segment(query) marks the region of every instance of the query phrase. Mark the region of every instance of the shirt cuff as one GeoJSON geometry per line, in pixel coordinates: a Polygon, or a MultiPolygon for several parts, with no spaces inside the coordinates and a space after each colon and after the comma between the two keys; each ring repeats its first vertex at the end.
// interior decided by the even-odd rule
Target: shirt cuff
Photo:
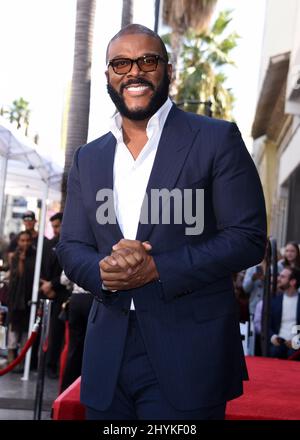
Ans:
{"type": "Polygon", "coordinates": [[[107,292],[113,292],[114,293],[118,291],[116,290],[110,290],[105,286],[103,282],[102,281],[101,289],[107,292]]]}

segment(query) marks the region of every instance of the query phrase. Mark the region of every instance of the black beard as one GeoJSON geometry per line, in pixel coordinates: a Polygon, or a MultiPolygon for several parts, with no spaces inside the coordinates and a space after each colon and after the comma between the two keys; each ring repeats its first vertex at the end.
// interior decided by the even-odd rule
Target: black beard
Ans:
{"type": "MultiPolygon", "coordinates": [[[[118,93],[115,88],[114,89],[108,81],[107,85],[107,90],[110,97],[114,103],[117,109],[123,117],[125,117],[129,119],[138,121],[148,119],[154,115],[163,104],[164,104],[168,97],[170,81],[166,69],[162,80],[158,87],[154,93],[147,107],[143,109],[135,110],[130,110],[125,103],[122,92],[124,89],[124,85],[121,89],[121,93],[118,93]]],[[[154,90],[153,84],[147,81],[142,78],[137,78],[134,80],[128,81],[127,86],[131,83],[138,84],[148,85],[154,90]]]]}

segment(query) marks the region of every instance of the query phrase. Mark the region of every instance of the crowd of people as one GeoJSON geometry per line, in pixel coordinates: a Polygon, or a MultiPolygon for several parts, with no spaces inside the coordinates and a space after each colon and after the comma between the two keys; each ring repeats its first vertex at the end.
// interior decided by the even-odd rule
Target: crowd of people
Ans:
{"type": "MultiPolygon", "coordinates": [[[[80,374],[84,338],[89,311],[93,299],[90,295],[66,279],[63,273],[55,252],[55,248],[59,240],[62,216],[60,212],[49,217],[53,232],[53,238],[44,237],[40,279],[39,299],[51,299],[52,303],[46,363],[46,373],[49,378],[54,379],[61,377],[60,384],[60,392],[68,387],[80,374]],[[61,363],[61,355],[65,344],[66,326],[68,331],[68,352],[66,362],[61,363]]],[[[23,215],[24,230],[17,234],[11,235],[9,244],[5,246],[4,241],[1,249],[2,271],[2,277],[0,302],[2,307],[1,324],[7,326],[7,364],[11,363],[18,355],[25,344],[28,336],[31,302],[35,265],[38,234],[36,227],[37,220],[34,211],[26,211],[23,215]]],[[[38,349],[39,341],[38,339],[32,349],[31,369],[35,370],[38,365],[38,349]]],[[[16,373],[22,373],[24,368],[23,362],[12,370],[16,373]]]]}
{"type": "MultiPolygon", "coordinates": [[[[89,312],[94,298],[89,293],[69,280],[63,272],[55,252],[56,245],[59,241],[62,213],[57,213],[50,218],[53,234],[53,239],[44,238],[39,297],[52,299],[52,308],[47,357],[47,376],[54,379],[61,376],[60,391],[64,390],[80,375],[85,334],[89,312]],[[67,360],[60,366],[61,354],[65,343],[66,327],[68,332],[67,360]]],[[[2,270],[5,275],[1,288],[0,301],[3,309],[7,306],[8,312],[5,321],[3,313],[1,323],[7,325],[8,332],[7,343],[7,364],[11,363],[17,356],[27,340],[38,234],[35,213],[28,210],[23,216],[24,230],[18,234],[11,234],[9,245],[1,247],[2,270]]],[[[272,299],[270,313],[270,332],[269,337],[270,345],[269,356],[286,359],[293,355],[296,351],[291,344],[294,326],[300,325],[300,256],[299,247],[296,242],[288,242],[284,248],[283,257],[279,256],[277,267],[278,272],[277,293],[272,299]]],[[[261,355],[261,340],[264,282],[266,270],[266,262],[264,259],[260,264],[234,275],[233,279],[240,312],[240,322],[253,320],[255,340],[253,355],[261,355]]],[[[31,368],[36,370],[38,361],[37,357],[38,341],[32,353],[31,368]]],[[[23,364],[13,370],[18,373],[23,372],[23,364]]]]}
{"type": "MultiPolygon", "coordinates": [[[[278,255],[277,271],[278,275],[277,280],[277,293],[271,300],[271,305],[269,313],[269,341],[270,345],[268,354],[272,357],[286,359],[294,355],[297,350],[292,347],[292,339],[295,333],[296,326],[300,324],[300,255],[298,243],[290,240],[285,246],[283,252],[283,256],[278,255]]],[[[249,268],[235,277],[235,289],[240,305],[240,317],[241,321],[247,321],[252,320],[254,324],[254,333],[255,341],[253,354],[258,355],[262,355],[261,344],[263,301],[264,286],[266,271],[266,260],[264,259],[259,265],[249,268]]]]}

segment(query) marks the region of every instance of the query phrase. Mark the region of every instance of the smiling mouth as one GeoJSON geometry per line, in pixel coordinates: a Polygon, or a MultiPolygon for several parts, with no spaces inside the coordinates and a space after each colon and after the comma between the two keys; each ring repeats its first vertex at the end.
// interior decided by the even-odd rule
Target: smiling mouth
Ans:
{"type": "Polygon", "coordinates": [[[149,86],[130,86],[125,89],[131,92],[136,92],[143,91],[149,89],[149,86]]]}
{"type": "Polygon", "coordinates": [[[143,95],[150,90],[152,90],[152,86],[151,88],[150,85],[138,83],[136,84],[130,84],[124,87],[124,91],[122,92],[126,91],[127,94],[134,96],[138,96],[143,95]]]}

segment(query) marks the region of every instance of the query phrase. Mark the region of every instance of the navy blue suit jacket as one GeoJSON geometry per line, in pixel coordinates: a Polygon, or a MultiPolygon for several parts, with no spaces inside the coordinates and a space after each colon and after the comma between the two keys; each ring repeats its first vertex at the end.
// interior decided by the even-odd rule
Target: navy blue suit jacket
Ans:
{"type": "Polygon", "coordinates": [[[153,188],[205,189],[204,230],[201,235],[185,235],[186,224],[138,224],[137,240],[149,240],[153,248],[152,253],[161,279],[139,288],[110,295],[101,290],[99,260],[111,253],[111,247],[123,237],[118,224],[101,225],[96,222],[96,211],[100,203],[96,201],[96,192],[102,188],[113,188],[113,164],[116,141],[113,135],[109,133],[79,149],[75,156],[68,183],[68,191],[60,243],[57,250],[62,265],[69,278],[96,296],[90,312],[85,344],[81,388],[81,399],[84,404],[99,410],[107,409],[112,400],[122,358],[128,323],[128,311],[133,297],[137,315],[148,354],[164,394],[174,407],[180,410],[192,410],[204,406],[215,405],[238,396],[242,393],[242,380],[246,373],[231,274],[259,263],[263,259],[266,239],[265,205],[260,181],[254,164],[242,140],[236,124],[183,112],[173,105],[164,127],[148,184],[147,193],[153,188]]]}
{"type": "MultiPolygon", "coordinates": [[[[279,295],[272,298],[271,307],[270,331],[270,337],[275,334],[278,335],[280,330],[282,318],[282,312],[283,294],[279,294],[279,295]]],[[[297,305],[296,322],[297,325],[300,325],[300,294],[298,294],[298,301],[297,305]]]]}

